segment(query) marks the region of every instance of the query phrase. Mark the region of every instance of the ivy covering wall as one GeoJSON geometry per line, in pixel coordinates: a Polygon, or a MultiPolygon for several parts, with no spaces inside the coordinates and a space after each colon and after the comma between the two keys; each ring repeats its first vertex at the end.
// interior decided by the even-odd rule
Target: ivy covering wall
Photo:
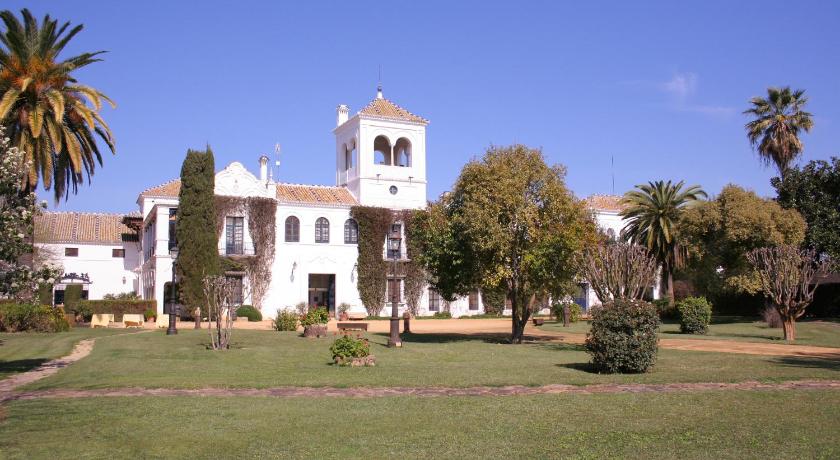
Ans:
{"type": "Polygon", "coordinates": [[[223,258],[222,265],[225,271],[246,271],[248,278],[252,305],[258,309],[262,309],[262,303],[271,281],[272,275],[271,267],[274,261],[276,240],[276,201],[270,198],[254,197],[245,198],[228,196],[215,196],[214,201],[217,239],[221,237],[225,223],[225,218],[229,216],[247,216],[248,230],[254,245],[254,255],[228,256],[223,258]]]}
{"type": "Polygon", "coordinates": [[[417,216],[418,211],[410,210],[399,212],[398,219],[402,221],[405,229],[404,231],[406,238],[407,261],[403,262],[404,286],[404,294],[409,311],[414,317],[418,314],[423,291],[427,284],[427,278],[419,257],[422,246],[420,239],[416,237],[415,229],[417,216]]]}
{"type": "Polygon", "coordinates": [[[353,206],[350,213],[352,218],[357,222],[359,231],[357,270],[357,287],[362,302],[370,316],[378,315],[386,299],[387,263],[382,256],[389,226],[393,221],[394,215],[389,209],[365,206],[353,206]]]}

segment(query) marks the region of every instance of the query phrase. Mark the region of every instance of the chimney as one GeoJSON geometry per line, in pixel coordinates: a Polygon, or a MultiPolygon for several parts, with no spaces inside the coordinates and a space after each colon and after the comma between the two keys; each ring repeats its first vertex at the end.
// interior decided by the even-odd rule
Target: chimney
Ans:
{"type": "Polygon", "coordinates": [[[268,178],[268,163],[269,159],[266,155],[262,155],[259,159],[259,178],[261,182],[266,182],[268,178]]]}
{"type": "Polygon", "coordinates": [[[342,104],[337,107],[337,127],[340,126],[348,120],[349,116],[349,106],[342,104]]]}

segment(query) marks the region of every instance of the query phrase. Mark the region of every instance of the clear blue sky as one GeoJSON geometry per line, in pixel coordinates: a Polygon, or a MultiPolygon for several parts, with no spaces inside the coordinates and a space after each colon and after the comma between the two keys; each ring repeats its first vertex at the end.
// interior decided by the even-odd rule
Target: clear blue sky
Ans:
{"type": "Polygon", "coordinates": [[[120,105],[103,113],[116,135],[117,151],[94,176],[93,183],[58,209],[118,212],[135,210],[139,191],[177,176],[186,149],[212,145],[219,168],[236,159],[255,172],[257,157],[281,143],[284,151],[279,179],[287,182],[333,184],[335,106],[346,102],[354,113],[374,97],[378,65],[382,66],[385,97],[431,120],[427,133],[429,198],[451,187],[463,164],[492,144],[522,143],[543,148],[548,161],[568,166],[568,184],[579,196],[611,192],[610,157],[615,157],[615,189],[619,194],[638,183],[655,179],[684,179],[714,194],[731,181],[771,196],[772,169],[762,167],[745,139],[743,112],[750,97],[763,94],[768,85],[789,85],[807,90],[816,128],[805,138],[805,160],[827,158],[840,152],[840,27],[840,3],[827,1],[617,2],[287,2],[227,2],[3,1],[3,7],[16,10],[28,5],[39,17],[45,13],[86,26],[67,51],[108,50],[105,60],[77,73],[80,81],[101,89],[120,105]]]}

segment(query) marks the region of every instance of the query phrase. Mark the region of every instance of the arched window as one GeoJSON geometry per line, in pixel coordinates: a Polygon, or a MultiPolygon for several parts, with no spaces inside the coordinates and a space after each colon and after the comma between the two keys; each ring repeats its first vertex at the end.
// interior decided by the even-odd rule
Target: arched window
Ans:
{"type": "Polygon", "coordinates": [[[396,143],[394,147],[394,155],[395,159],[394,164],[397,166],[407,167],[411,166],[411,144],[409,140],[405,138],[400,138],[396,143]]]}
{"type": "Polygon", "coordinates": [[[392,164],[392,149],[389,140],[384,136],[380,135],[375,138],[374,143],[374,160],[375,164],[390,165],[392,164]]]}
{"type": "Polygon", "coordinates": [[[325,218],[321,217],[316,220],[315,227],[315,243],[329,243],[329,221],[325,218]]]}
{"type": "Polygon", "coordinates": [[[614,229],[610,228],[608,228],[606,233],[607,237],[608,237],[609,241],[614,242],[616,241],[616,233],[614,229]]]}
{"type": "Polygon", "coordinates": [[[358,226],[357,222],[353,219],[348,219],[344,225],[344,244],[358,244],[358,226]]]}
{"type": "Polygon", "coordinates": [[[285,221],[285,242],[300,242],[300,223],[298,218],[294,216],[289,216],[285,221]]]}

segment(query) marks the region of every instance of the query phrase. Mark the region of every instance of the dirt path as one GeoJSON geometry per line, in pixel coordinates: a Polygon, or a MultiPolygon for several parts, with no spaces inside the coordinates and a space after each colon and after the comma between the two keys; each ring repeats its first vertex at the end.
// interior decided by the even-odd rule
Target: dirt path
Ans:
{"type": "Polygon", "coordinates": [[[662,384],[603,384],[579,386],[556,384],[534,387],[516,385],[500,387],[468,387],[464,388],[444,387],[369,387],[346,388],[324,387],[285,387],[258,389],[246,388],[157,389],[127,388],[88,390],[58,389],[7,394],[0,401],[41,399],[48,398],[138,397],[162,396],[199,397],[275,397],[279,398],[304,397],[369,398],[403,396],[430,397],[475,396],[507,396],[552,394],[663,393],[726,390],[757,391],[780,390],[840,390],[840,380],[803,380],[778,383],[764,383],[753,381],[734,383],[684,383],[662,384]]]}
{"type": "MultiPolygon", "coordinates": [[[[774,343],[748,342],[720,339],[665,338],[660,340],[660,346],[667,349],[777,356],[812,357],[840,360],[840,348],[774,343]]],[[[475,336],[490,335],[508,336],[511,331],[510,318],[487,318],[482,319],[411,320],[412,332],[420,334],[438,334],[471,335],[475,336]]],[[[526,328],[526,336],[533,340],[578,344],[583,344],[586,334],[543,330],[529,324],[526,328]]],[[[389,322],[381,320],[368,321],[368,331],[375,333],[389,333],[389,322]]],[[[270,321],[237,323],[235,328],[244,329],[271,330],[270,321]]],[[[337,330],[336,323],[333,319],[328,325],[329,332],[337,330]]]]}
{"type": "Polygon", "coordinates": [[[133,332],[126,334],[120,334],[95,338],[84,339],[77,343],[69,355],[49,361],[32,370],[25,372],[13,375],[7,378],[0,380],[0,402],[7,399],[13,392],[17,388],[47,377],[53,375],[63,368],[89,355],[93,348],[95,341],[98,339],[138,333],[151,332],[149,331],[144,331],[140,332],[133,332]]]}

